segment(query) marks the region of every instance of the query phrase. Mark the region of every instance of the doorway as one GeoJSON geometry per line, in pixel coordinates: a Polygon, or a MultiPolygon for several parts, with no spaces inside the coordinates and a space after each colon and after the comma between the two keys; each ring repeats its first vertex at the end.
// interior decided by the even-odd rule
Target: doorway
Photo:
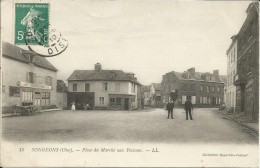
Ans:
{"type": "Polygon", "coordinates": [[[125,110],[129,110],[129,98],[125,98],[124,108],[125,110]]]}

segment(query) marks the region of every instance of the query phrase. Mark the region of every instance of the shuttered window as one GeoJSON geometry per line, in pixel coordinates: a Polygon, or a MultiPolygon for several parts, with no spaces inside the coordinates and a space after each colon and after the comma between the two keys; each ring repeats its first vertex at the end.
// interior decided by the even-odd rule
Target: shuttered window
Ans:
{"type": "Polygon", "coordinates": [[[196,104],[196,96],[191,96],[191,100],[192,104],[196,104]]]}
{"type": "Polygon", "coordinates": [[[49,86],[52,86],[52,79],[53,81],[52,77],[48,76],[46,76],[45,80],[45,84],[49,86]]]}
{"type": "Polygon", "coordinates": [[[73,91],[75,91],[76,93],[77,89],[77,84],[75,82],[73,85],[73,91]]]}
{"type": "Polygon", "coordinates": [[[35,74],[31,72],[27,72],[26,77],[26,82],[33,83],[37,82],[36,81],[36,74],[35,74]]]}
{"type": "Polygon", "coordinates": [[[90,91],[90,83],[85,83],[85,92],[86,92],[90,91]]]}

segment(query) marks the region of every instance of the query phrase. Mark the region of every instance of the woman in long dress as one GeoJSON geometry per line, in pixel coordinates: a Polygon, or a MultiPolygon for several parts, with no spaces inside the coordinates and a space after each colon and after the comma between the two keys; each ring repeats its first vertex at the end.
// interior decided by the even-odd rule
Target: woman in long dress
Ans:
{"type": "Polygon", "coordinates": [[[71,110],[75,110],[75,104],[76,103],[72,102],[71,110]]]}

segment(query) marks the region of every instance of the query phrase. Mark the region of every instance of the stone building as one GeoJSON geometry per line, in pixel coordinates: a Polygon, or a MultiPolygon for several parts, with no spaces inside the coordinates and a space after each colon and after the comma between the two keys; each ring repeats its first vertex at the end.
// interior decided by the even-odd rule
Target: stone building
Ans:
{"type": "Polygon", "coordinates": [[[152,83],[152,84],[144,86],[142,86],[142,95],[144,103],[144,106],[155,107],[162,107],[161,94],[161,83],[152,83]]]}
{"type": "Polygon", "coordinates": [[[4,113],[9,111],[10,113],[10,108],[12,105],[25,106],[31,105],[36,106],[40,109],[52,108],[56,106],[56,94],[57,74],[57,70],[47,59],[36,54],[13,45],[5,42],[3,42],[2,45],[2,107],[4,113]]]}
{"type": "Polygon", "coordinates": [[[253,120],[258,120],[259,112],[259,6],[258,2],[252,2],[248,7],[246,11],[247,13],[247,17],[242,26],[237,36],[237,54],[237,73],[234,77],[234,85],[236,85],[236,112],[243,112],[248,119],[253,120]]]}
{"type": "Polygon", "coordinates": [[[72,102],[75,102],[77,110],[84,109],[84,106],[88,103],[91,108],[98,109],[104,109],[127,110],[131,110],[141,108],[141,85],[133,73],[126,73],[121,70],[103,70],[101,64],[97,63],[94,68],[94,70],[76,70],[72,73],[68,79],[68,105],[71,105],[72,102]]]}
{"type": "Polygon", "coordinates": [[[195,68],[191,68],[186,71],[182,72],[177,72],[173,71],[163,75],[161,84],[162,90],[162,102],[164,105],[169,98],[169,95],[173,90],[178,91],[178,97],[177,102],[176,100],[174,105],[181,106],[185,103],[187,96],[191,97],[192,104],[197,107],[217,107],[223,103],[224,95],[224,87],[226,76],[219,75],[219,71],[215,70],[211,73],[205,72],[207,73],[195,72],[195,68]]]}
{"type": "Polygon", "coordinates": [[[234,76],[236,75],[237,71],[237,37],[236,35],[231,37],[232,41],[231,45],[230,46],[227,51],[227,78],[226,95],[226,99],[225,103],[227,108],[229,109],[231,108],[233,112],[235,111],[236,107],[236,86],[232,83],[234,83],[234,76]]]}
{"type": "Polygon", "coordinates": [[[151,102],[152,96],[151,98],[150,91],[151,85],[144,85],[140,88],[142,88],[142,92],[141,92],[144,105],[145,106],[151,106],[151,102]]]}
{"type": "Polygon", "coordinates": [[[154,107],[162,107],[161,94],[161,83],[152,83],[150,88],[151,102],[151,106],[154,107]]]}

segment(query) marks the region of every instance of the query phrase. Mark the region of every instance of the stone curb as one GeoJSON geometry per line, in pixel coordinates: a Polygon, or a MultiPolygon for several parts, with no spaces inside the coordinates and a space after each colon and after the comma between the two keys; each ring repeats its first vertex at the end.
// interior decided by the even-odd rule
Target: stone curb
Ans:
{"type": "Polygon", "coordinates": [[[256,134],[258,137],[259,135],[259,130],[257,130],[247,125],[247,123],[243,123],[226,114],[220,111],[220,113],[228,119],[232,121],[233,121],[239,125],[244,127],[256,134]]]}

